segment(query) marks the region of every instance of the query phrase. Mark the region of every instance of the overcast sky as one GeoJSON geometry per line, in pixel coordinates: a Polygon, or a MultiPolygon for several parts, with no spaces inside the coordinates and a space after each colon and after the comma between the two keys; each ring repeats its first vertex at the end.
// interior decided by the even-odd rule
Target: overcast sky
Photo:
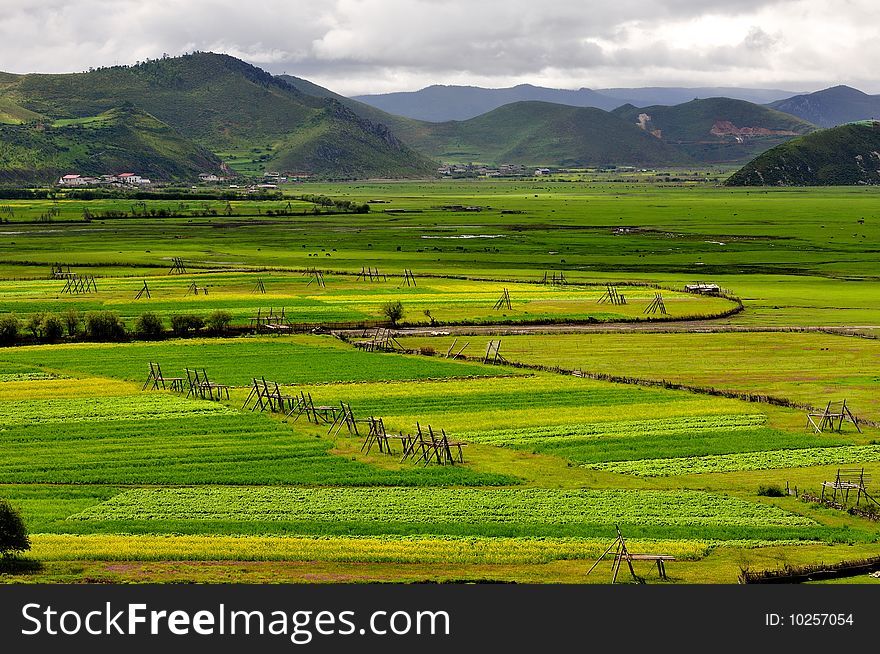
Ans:
{"type": "Polygon", "coordinates": [[[271,72],[302,76],[345,95],[417,89],[435,83],[502,87],[524,82],[560,88],[635,86],[749,86],[801,91],[845,83],[880,94],[880,3],[876,0],[463,0],[264,0],[257,2],[231,0],[0,0],[0,70],[11,72],[71,72],[198,50],[230,53],[271,72]]]}

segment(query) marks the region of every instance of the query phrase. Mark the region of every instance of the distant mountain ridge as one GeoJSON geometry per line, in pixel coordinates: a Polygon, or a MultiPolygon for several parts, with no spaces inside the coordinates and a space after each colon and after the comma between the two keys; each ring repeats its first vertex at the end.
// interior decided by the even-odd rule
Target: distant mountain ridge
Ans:
{"type": "Polygon", "coordinates": [[[770,107],[802,118],[821,127],[832,127],[850,122],[880,118],[880,95],[870,95],[848,86],[840,85],[809,94],[800,95],[771,103],[770,107]]]}
{"type": "Polygon", "coordinates": [[[866,121],[858,124],[851,124],[820,130],[780,145],[760,155],[729,178],[726,183],[731,186],[818,186],[841,185],[880,185],[880,122],[866,121]]]}
{"type": "Polygon", "coordinates": [[[692,100],[723,96],[762,104],[791,96],[793,92],[777,90],[718,87],[702,87],[698,88],[664,87],[599,89],[582,88],[575,90],[546,88],[527,84],[522,84],[508,88],[489,89],[484,87],[433,85],[417,91],[353,96],[351,99],[399,116],[431,122],[443,122],[451,120],[467,120],[509,103],[521,101],[539,101],[581,107],[593,107],[609,111],[627,103],[638,106],[657,105],[675,105],[692,100]]]}

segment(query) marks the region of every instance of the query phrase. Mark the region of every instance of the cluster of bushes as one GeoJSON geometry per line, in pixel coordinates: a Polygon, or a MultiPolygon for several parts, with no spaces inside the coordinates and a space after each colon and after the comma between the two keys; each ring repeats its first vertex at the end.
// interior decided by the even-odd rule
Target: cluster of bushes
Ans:
{"type": "Polygon", "coordinates": [[[327,196],[310,194],[306,195],[296,196],[297,199],[310,202],[316,205],[315,212],[319,212],[319,207],[323,207],[329,210],[345,213],[347,212],[356,213],[369,213],[371,207],[366,203],[359,203],[351,200],[335,199],[327,196]]]}
{"type": "Polygon", "coordinates": [[[0,315],[0,345],[13,345],[24,333],[29,332],[34,339],[50,342],[61,340],[65,334],[72,337],[77,335],[83,320],[74,309],[61,314],[41,312],[34,313],[25,321],[21,321],[15,314],[9,313],[0,315]]]}
{"type": "MultiPolygon", "coordinates": [[[[12,313],[0,314],[0,345],[12,345],[28,336],[39,342],[57,342],[65,338],[105,342],[123,341],[130,335],[151,339],[163,337],[166,326],[161,316],[149,311],[137,317],[130,332],[117,312],[109,311],[91,311],[82,316],[74,309],[59,314],[39,312],[32,314],[24,321],[12,313]]],[[[200,332],[207,327],[210,332],[217,334],[226,333],[232,321],[232,315],[226,310],[215,310],[207,319],[193,314],[178,314],[171,316],[170,325],[174,335],[181,336],[200,332]]]]}

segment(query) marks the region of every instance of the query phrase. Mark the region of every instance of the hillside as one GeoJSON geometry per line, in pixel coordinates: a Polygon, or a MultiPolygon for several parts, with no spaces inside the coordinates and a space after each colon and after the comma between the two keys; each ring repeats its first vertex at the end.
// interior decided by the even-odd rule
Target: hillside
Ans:
{"type": "Polygon", "coordinates": [[[707,163],[743,162],[774,146],[815,129],[813,125],[796,117],[745,101],[722,98],[711,98],[704,100],[696,100],[671,107],[658,105],[643,108],[627,105],[618,108],[612,113],[668,144],[676,146],[696,160],[707,163]]]}
{"type": "Polygon", "coordinates": [[[880,118],[880,95],[869,95],[850,87],[840,85],[809,94],[800,95],[772,103],[770,107],[799,117],[821,127],[832,127],[850,122],[880,118]]]}
{"type": "Polygon", "coordinates": [[[113,108],[130,104],[154,116],[211,151],[244,160],[257,169],[278,169],[283,164],[292,170],[336,177],[339,152],[357,154],[358,166],[348,166],[346,176],[418,176],[433,170],[434,164],[402,144],[385,129],[359,117],[335,101],[302,93],[282,80],[231,56],[199,53],[181,57],[156,60],[129,67],[116,66],[79,74],[15,76],[0,88],[0,100],[50,121],[91,117],[113,108]],[[297,159],[297,153],[312,153],[305,159],[297,159]]]}
{"type": "Polygon", "coordinates": [[[417,121],[401,116],[391,114],[365,103],[341,95],[308,80],[289,75],[280,75],[279,78],[303,94],[319,98],[334,100],[346,107],[360,117],[373,123],[386,126],[397,135],[398,128],[409,128],[417,121]]]}
{"type": "Polygon", "coordinates": [[[73,172],[85,175],[95,175],[132,171],[152,179],[171,180],[193,179],[201,172],[220,172],[223,163],[213,153],[185,138],[172,128],[149,114],[131,107],[112,109],[93,117],[63,120],[52,123],[39,122],[14,125],[10,124],[0,125],[0,181],[7,183],[52,183],[64,174],[73,172]]]}
{"type": "Polygon", "coordinates": [[[516,102],[469,120],[440,123],[415,123],[408,129],[402,129],[399,134],[404,141],[435,158],[445,161],[492,163],[517,163],[526,165],[581,166],[604,164],[648,165],[692,162],[687,156],[637,128],[602,110],[539,102],[516,102]]]}
{"type": "Polygon", "coordinates": [[[726,181],[729,186],[814,186],[880,184],[880,123],[852,124],[818,131],[778,146],[764,153],[737,172],[726,181]]]}

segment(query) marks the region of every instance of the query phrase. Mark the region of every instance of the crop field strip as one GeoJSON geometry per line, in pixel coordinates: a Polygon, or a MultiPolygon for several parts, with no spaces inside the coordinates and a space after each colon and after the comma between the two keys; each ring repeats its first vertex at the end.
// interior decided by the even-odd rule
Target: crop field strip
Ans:
{"type": "MultiPolygon", "coordinates": [[[[607,541],[597,539],[504,537],[492,538],[435,537],[425,536],[401,537],[336,537],[179,535],[39,534],[32,537],[36,557],[60,560],[157,561],[161,560],[312,561],[418,563],[455,563],[507,565],[540,564],[561,560],[587,560],[598,557],[607,547],[607,541]]],[[[681,560],[698,560],[707,554],[716,542],[692,540],[631,540],[629,545],[645,553],[658,552],[671,553],[681,560]]]]}
{"type": "Polygon", "coordinates": [[[184,341],[138,342],[127,344],[80,344],[28,347],[0,350],[0,361],[43,366],[49,370],[64,370],[105,377],[113,377],[142,383],[146,375],[146,361],[161,361],[165,372],[180,371],[199,362],[209,362],[212,375],[228,384],[245,387],[251,384],[253,375],[260,375],[286,383],[295,384],[409,380],[520,374],[513,371],[497,369],[466,362],[435,360],[417,356],[377,356],[355,350],[330,336],[294,336],[281,339],[270,337],[227,339],[188,339],[184,341]]]}
{"type": "Polygon", "coordinates": [[[238,521],[323,523],[340,521],[390,523],[399,522],[435,525],[493,523],[516,525],[610,525],[625,516],[626,523],[657,526],[814,527],[815,521],[771,506],[699,491],[507,489],[314,488],[278,488],[217,487],[213,488],[174,488],[130,490],[69,517],[70,521],[182,520],[203,521],[238,521]]]}
{"type": "Polygon", "coordinates": [[[810,448],[794,448],[783,450],[767,450],[726,454],[671,458],[651,458],[584,464],[588,468],[648,477],[733,472],[749,470],[758,470],[837,465],[855,465],[880,462],[880,445],[869,445],[861,446],[842,445],[834,447],[810,448]]]}
{"type": "MultiPolygon", "coordinates": [[[[709,388],[720,388],[771,395],[810,405],[820,405],[832,398],[844,398],[868,419],[880,419],[880,395],[876,392],[880,381],[880,342],[871,339],[851,338],[819,333],[754,333],[592,334],[504,336],[504,352],[511,361],[586,370],[590,372],[678,382],[709,388]],[[682,356],[682,352],[699,353],[699,356],[682,356]],[[635,350],[640,356],[630,356],[635,350]]],[[[415,348],[429,344],[442,353],[452,340],[450,336],[433,339],[400,337],[403,346],[415,348]]]]}
{"type": "MultiPolygon", "coordinates": [[[[824,446],[811,449],[820,460],[818,452],[826,448],[838,449],[851,442],[841,437],[825,435],[813,438],[765,427],[766,415],[744,415],[692,416],[688,417],[562,425],[482,432],[463,432],[462,436],[471,442],[510,447],[559,456],[594,469],[627,472],[643,463],[647,469],[653,460],[667,460],[671,470],[677,461],[688,462],[726,455],[733,456],[742,453],[753,453],[740,459],[740,470],[786,468],[789,460],[777,450],[763,463],[763,454],[775,448],[788,448],[782,452],[803,448],[805,442],[820,443],[824,446]],[[767,465],[774,461],[780,465],[767,465]]],[[[844,455],[841,450],[834,454],[828,451],[828,464],[844,455]]],[[[849,457],[857,456],[861,449],[849,449],[849,457]]],[[[681,474],[691,474],[690,466],[682,466],[681,474]]]]}
{"type": "MultiPolygon", "coordinates": [[[[419,286],[403,286],[402,272],[395,271],[384,283],[357,282],[356,277],[325,274],[326,288],[308,283],[309,279],[298,273],[213,273],[135,278],[125,277],[102,277],[97,279],[98,292],[78,295],[62,295],[64,280],[0,281],[0,296],[4,302],[4,309],[23,317],[35,312],[73,309],[82,312],[93,310],[114,310],[129,322],[147,310],[166,317],[182,312],[206,315],[219,308],[232,314],[234,326],[246,326],[259,310],[284,307],[292,323],[340,322],[382,319],[381,308],[386,301],[401,299],[406,309],[403,322],[428,325],[431,319],[423,313],[427,309],[436,322],[510,322],[558,320],[628,320],[644,318],[642,311],[651,301],[654,290],[637,286],[620,288],[629,298],[628,305],[611,307],[597,302],[605,289],[601,286],[549,286],[538,284],[431,278],[423,278],[419,286]],[[510,287],[512,310],[498,311],[492,307],[504,287],[510,287]],[[193,283],[208,290],[207,294],[191,295],[186,290],[193,283]],[[150,298],[136,296],[146,280],[150,293],[150,298]],[[263,282],[266,293],[253,293],[258,279],[263,282]]],[[[664,297],[671,317],[694,317],[718,315],[735,308],[733,302],[720,298],[705,297],[665,290],[664,297]]]]}

